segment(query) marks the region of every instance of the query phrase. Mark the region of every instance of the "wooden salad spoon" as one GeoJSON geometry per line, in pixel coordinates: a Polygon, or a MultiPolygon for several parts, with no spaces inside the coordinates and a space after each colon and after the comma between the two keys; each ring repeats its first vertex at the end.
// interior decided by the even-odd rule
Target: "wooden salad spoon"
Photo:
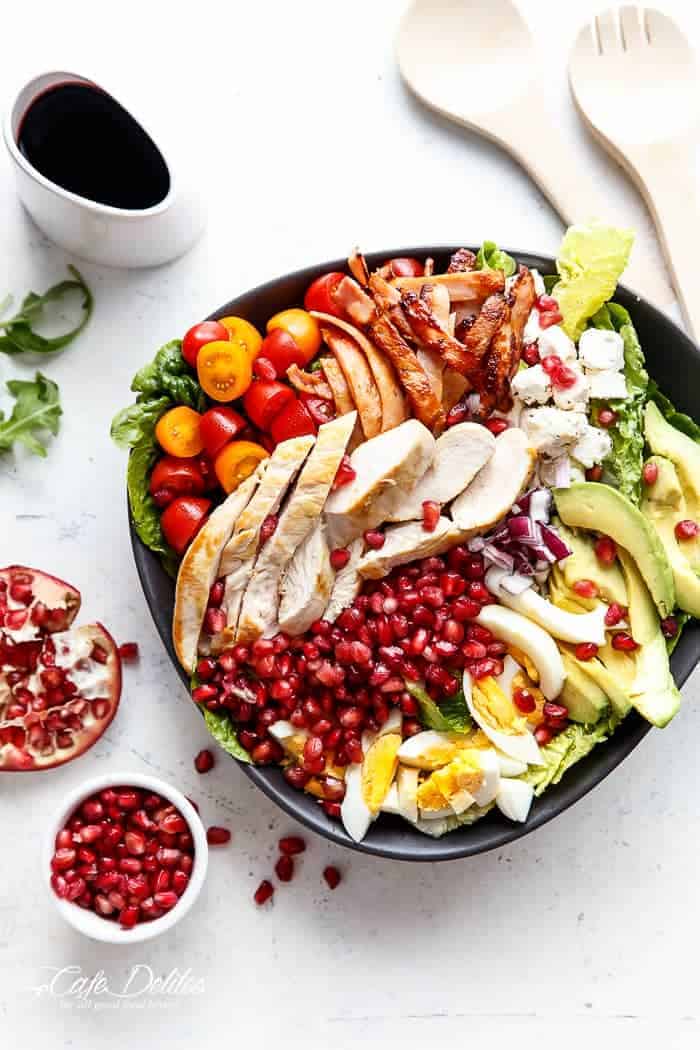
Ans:
{"type": "Polygon", "coordinates": [[[695,160],[699,106],[695,54],[681,31],[669,17],[656,10],[627,6],[600,14],[580,31],[570,57],[569,74],[572,93],[578,109],[593,135],[632,178],[643,196],[655,224],[689,332],[700,338],[700,269],[698,265],[698,218],[695,160]]]}
{"type": "MultiPolygon", "coordinates": [[[[545,92],[538,75],[538,62],[529,28],[511,0],[414,0],[402,21],[397,38],[397,57],[403,79],[420,100],[442,115],[482,135],[504,148],[526,169],[567,225],[596,217],[610,221],[609,204],[595,192],[590,181],[570,159],[570,149],[551,123],[540,118],[548,109],[545,92]]],[[[662,271],[636,249],[625,273],[624,281],[658,305],[667,305],[671,296],[662,271]]]]}

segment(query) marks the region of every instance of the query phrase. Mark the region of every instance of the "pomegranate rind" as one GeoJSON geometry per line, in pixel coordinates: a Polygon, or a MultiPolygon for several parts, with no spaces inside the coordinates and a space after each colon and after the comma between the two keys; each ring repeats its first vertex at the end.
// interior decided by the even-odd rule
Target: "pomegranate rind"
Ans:
{"type": "MultiPolygon", "coordinates": [[[[71,629],[70,635],[81,636],[103,649],[107,655],[105,666],[107,670],[108,687],[104,699],[108,701],[110,707],[104,717],[98,719],[89,707],[83,719],[83,728],[76,732],[75,743],[64,751],[55,750],[49,755],[41,755],[24,748],[18,748],[10,743],[0,746],[0,772],[39,772],[58,767],[71,761],[83,754],[93,746],[111,724],[119,705],[122,685],[121,663],[116,642],[100,622],[71,629]]],[[[31,713],[34,724],[44,722],[57,708],[49,708],[45,711],[31,713]]],[[[18,718],[0,721],[0,730],[14,725],[25,726],[26,715],[18,718]]],[[[4,677],[0,675],[0,699],[7,687],[4,677]]],[[[63,706],[70,707],[70,700],[63,706]]]]}

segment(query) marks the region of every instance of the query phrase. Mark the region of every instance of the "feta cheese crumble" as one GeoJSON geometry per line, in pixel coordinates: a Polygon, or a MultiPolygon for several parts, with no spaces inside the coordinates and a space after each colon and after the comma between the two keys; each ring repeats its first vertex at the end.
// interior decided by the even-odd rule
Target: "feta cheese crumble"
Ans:
{"type": "Polygon", "coordinates": [[[545,404],[552,395],[552,386],[550,377],[542,367],[540,363],[520,370],[513,378],[511,382],[512,392],[526,404],[545,404]]]}
{"type": "Polygon", "coordinates": [[[540,407],[525,411],[521,417],[521,426],[525,431],[534,449],[541,455],[554,458],[568,451],[585,433],[588,423],[585,413],[576,411],[567,411],[553,407],[540,407]]]}
{"type": "Polygon", "coordinates": [[[621,372],[613,371],[593,371],[588,373],[590,388],[590,397],[596,399],[626,399],[628,395],[624,376],[621,372]]]}
{"type": "Polygon", "coordinates": [[[538,341],[540,358],[556,354],[562,361],[576,360],[576,346],[560,326],[553,325],[541,331],[538,341]]]}
{"type": "Polygon", "coordinates": [[[621,336],[616,331],[602,330],[592,328],[585,330],[579,341],[578,350],[580,363],[588,370],[601,371],[620,371],[624,365],[624,344],[621,336]]]}

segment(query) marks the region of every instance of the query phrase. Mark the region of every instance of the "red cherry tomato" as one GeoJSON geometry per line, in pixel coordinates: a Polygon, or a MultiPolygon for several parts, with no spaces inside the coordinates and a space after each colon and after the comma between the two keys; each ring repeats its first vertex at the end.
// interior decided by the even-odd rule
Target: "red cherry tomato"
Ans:
{"type": "Polygon", "coordinates": [[[198,496],[206,490],[206,482],[197,458],[188,459],[165,455],[154,466],[149,483],[149,492],[154,498],[158,506],[166,506],[179,495],[198,496]]]}
{"type": "Polygon", "coordinates": [[[292,402],[287,404],[271,421],[270,430],[272,437],[276,444],[288,439],[308,434],[315,435],[316,427],[310,413],[299,399],[294,397],[292,402]]]}
{"type": "Polygon", "coordinates": [[[304,305],[307,311],[315,311],[342,317],[344,312],[334,302],[333,294],[338,284],[344,275],[339,272],[330,272],[316,279],[308,288],[304,300],[304,305]]]}
{"type": "Polygon", "coordinates": [[[419,277],[424,275],[424,265],[417,259],[410,257],[398,257],[393,259],[389,262],[392,272],[395,277],[419,277]]]}
{"type": "Polygon", "coordinates": [[[312,418],[317,425],[321,425],[328,422],[336,416],[333,403],[323,398],[310,395],[301,395],[302,401],[312,418]]]}
{"type": "Polygon", "coordinates": [[[296,364],[303,368],[309,357],[302,351],[292,336],[282,328],[275,328],[264,339],[259,354],[259,358],[267,360],[273,365],[277,376],[284,376],[291,365],[296,364]]]}
{"type": "Polygon", "coordinates": [[[247,425],[246,420],[237,412],[230,408],[222,406],[210,409],[202,415],[200,422],[200,434],[206,451],[213,460],[226,443],[239,435],[247,425]]]}
{"type": "Polygon", "coordinates": [[[294,392],[290,387],[273,380],[255,380],[251,385],[246,393],[244,400],[244,408],[246,413],[255,426],[266,431],[271,420],[286,406],[296,400],[294,392]]]}
{"type": "Polygon", "coordinates": [[[183,554],[187,547],[204,523],[212,504],[209,499],[181,496],[176,499],[166,508],[161,517],[161,526],[166,539],[170,546],[179,554],[183,554]]]}
{"type": "Polygon", "coordinates": [[[197,356],[201,347],[212,341],[229,341],[229,331],[217,321],[206,321],[198,324],[189,329],[183,338],[182,347],[182,355],[191,367],[196,368],[197,356]]]}

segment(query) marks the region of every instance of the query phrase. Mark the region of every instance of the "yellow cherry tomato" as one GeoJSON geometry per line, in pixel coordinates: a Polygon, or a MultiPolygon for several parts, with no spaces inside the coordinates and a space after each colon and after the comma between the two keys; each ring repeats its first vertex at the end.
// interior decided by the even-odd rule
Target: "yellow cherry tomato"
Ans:
{"type": "Polygon", "coordinates": [[[222,487],[227,494],[233,491],[247,478],[252,474],[263,459],[268,458],[269,454],[261,445],[250,441],[241,440],[231,442],[223,448],[216,458],[214,465],[216,475],[222,487]]]}
{"type": "Polygon", "coordinates": [[[179,458],[189,458],[197,455],[202,451],[204,446],[200,433],[200,414],[188,406],[178,406],[169,410],[159,419],[155,429],[155,437],[165,452],[179,458]]]}
{"type": "Polygon", "coordinates": [[[275,329],[280,328],[287,332],[293,339],[304,356],[306,364],[314,357],[320,348],[322,340],[320,331],[317,321],[307,311],[297,308],[292,308],[276,314],[266,324],[268,334],[275,329]]]}
{"type": "Polygon", "coordinates": [[[221,340],[208,343],[201,348],[197,357],[197,373],[200,384],[208,396],[219,402],[230,402],[243,395],[251,384],[252,378],[252,360],[246,349],[236,343],[221,340]]]}
{"type": "Polygon", "coordinates": [[[244,347],[252,359],[256,358],[262,343],[262,336],[250,322],[243,318],[235,316],[227,316],[219,319],[218,323],[224,326],[229,332],[229,339],[233,344],[244,347]]]}

